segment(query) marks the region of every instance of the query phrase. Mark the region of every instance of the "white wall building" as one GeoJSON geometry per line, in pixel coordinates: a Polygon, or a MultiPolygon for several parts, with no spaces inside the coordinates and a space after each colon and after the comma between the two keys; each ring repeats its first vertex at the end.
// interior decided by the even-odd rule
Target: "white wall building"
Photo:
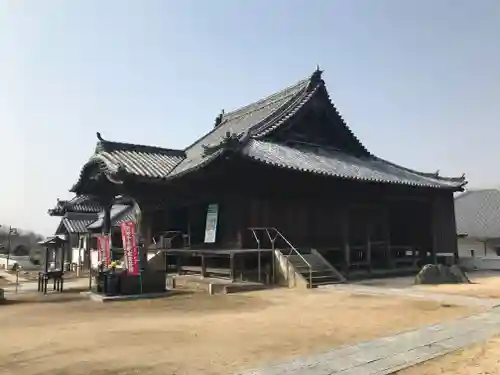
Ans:
{"type": "Polygon", "coordinates": [[[496,270],[500,270],[500,189],[482,189],[480,190],[470,190],[455,197],[455,213],[457,226],[459,259],[462,265],[469,269],[496,270]]]}

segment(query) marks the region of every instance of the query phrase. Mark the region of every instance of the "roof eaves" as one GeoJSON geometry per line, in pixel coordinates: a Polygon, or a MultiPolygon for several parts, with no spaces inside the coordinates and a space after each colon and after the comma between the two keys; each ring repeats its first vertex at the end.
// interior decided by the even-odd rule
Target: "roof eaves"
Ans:
{"type": "MultiPolygon", "coordinates": [[[[451,190],[455,191],[460,186],[455,186],[437,182],[421,176],[416,175],[424,181],[420,182],[412,181],[402,178],[398,180],[393,180],[375,177],[371,178],[353,175],[347,176],[332,170],[328,171],[315,168],[308,166],[305,167],[291,164],[278,158],[273,160],[267,157],[251,151],[256,146],[258,151],[263,145],[266,148],[273,145],[282,148],[284,147],[289,149],[290,147],[263,141],[256,140],[252,140],[241,154],[245,157],[255,160],[264,164],[285,169],[294,170],[301,172],[312,173],[318,175],[330,176],[346,180],[397,185],[404,185],[418,187],[425,187],[451,190]]],[[[399,168],[408,172],[405,168],[389,163],[394,168],[399,168]]],[[[369,158],[374,161],[385,162],[377,158],[369,158]]],[[[300,153],[302,151],[294,150],[300,153]]]]}
{"type": "Polygon", "coordinates": [[[458,188],[463,188],[467,183],[464,173],[461,177],[449,177],[441,176],[437,173],[432,173],[420,172],[397,164],[375,156],[372,156],[374,159],[395,167],[417,175],[423,177],[428,178],[439,181],[454,183],[453,185],[458,188]]]}

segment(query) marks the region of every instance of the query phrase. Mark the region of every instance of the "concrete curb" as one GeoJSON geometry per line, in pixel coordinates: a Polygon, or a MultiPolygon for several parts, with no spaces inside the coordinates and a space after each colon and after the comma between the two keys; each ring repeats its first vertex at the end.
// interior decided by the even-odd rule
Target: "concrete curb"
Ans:
{"type": "Polygon", "coordinates": [[[168,291],[160,293],[148,293],[136,295],[130,295],[110,296],[106,296],[92,292],[86,291],[79,294],[86,296],[91,300],[97,302],[106,303],[113,302],[126,301],[130,301],[148,299],[155,299],[167,297],[173,294],[168,291]]]}

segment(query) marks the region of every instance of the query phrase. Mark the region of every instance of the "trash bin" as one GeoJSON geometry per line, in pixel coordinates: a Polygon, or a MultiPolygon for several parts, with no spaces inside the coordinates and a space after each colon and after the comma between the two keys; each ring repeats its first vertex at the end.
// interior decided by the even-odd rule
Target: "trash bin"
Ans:
{"type": "Polygon", "coordinates": [[[114,272],[107,272],[105,277],[106,281],[106,285],[104,293],[109,296],[114,296],[118,294],[118,275],[114,272]]]}
{"type": "Polygon", "coordinates": [[[105,271],[98,271],[97,275],[95,277],[95,281],[96,289],[97,293],[106,293],[107,283],[106,278],[107,272],[105,271]]]}

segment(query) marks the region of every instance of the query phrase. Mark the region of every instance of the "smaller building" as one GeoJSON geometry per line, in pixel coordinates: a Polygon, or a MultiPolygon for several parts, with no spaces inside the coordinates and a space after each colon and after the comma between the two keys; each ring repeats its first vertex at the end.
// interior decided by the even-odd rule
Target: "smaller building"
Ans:
{"type": "MultiPolygon", "coordinates": [[[[96,236],[101,233],[104,219],[103,216],[103,209],[100,203],[85,195],[78,195],[68,201],[64,200],[58,200],[54,208],[48,210],[49,216],[60,216],[61,220],[54,234],[62,237],[68,239],[68,248],[65,254],[65,258],[67,262],[72,263],[78,266],[84,265],[88,268],[89,260],[89,253],[93,265],[97,266],[97,243],[96,236]],[[86,252],[87,246],[87,241],[90,252],[86,252]]],[[[116,204],[111,209],[112,242],[120,245],[116,248],[114,253],[119,259],[123,254],[121,250],[121,236],[119,226],[121,222],[133,219],[133,207],[123,204],[116,204]]]]}
{"type": "Polygon", "coordinates": [[[66,238],[68,241],[65,258],[68,262],[80,265],[88,261],[85,257],[85,253],[83,250],[87,247],[87,242],[89,237],[87,227],[98,219],[98,214],[102,209],[99,203],[86,196],[76,196],[69,201],[58,199],[54,208],[48,210],[49,216],[58,216],[62,218],[54,234],[66,238]]]}
{"type": "Polygon", "coordinates": [[[459,256],[461,264],[469,269],[500,270],[500,189],[486,189],[470,190],[464,193],[458,195],[455,199],[455,211],[457,227],[459,256]]]}

